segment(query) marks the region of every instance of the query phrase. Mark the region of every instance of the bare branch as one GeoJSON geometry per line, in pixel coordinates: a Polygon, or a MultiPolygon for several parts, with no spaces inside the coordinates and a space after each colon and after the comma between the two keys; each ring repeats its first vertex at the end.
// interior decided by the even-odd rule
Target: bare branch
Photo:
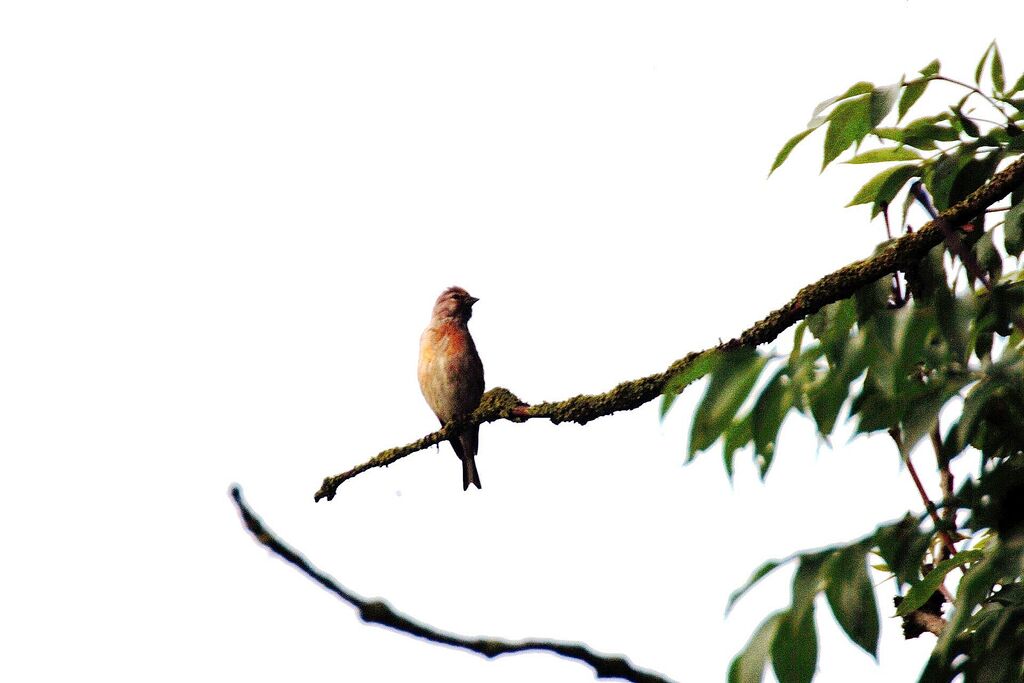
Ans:
{"type": "Polygon", "coordinates": [[[947,621],[942,617],[920,610],[915,610],[906,617],[922,630],[930,632],[940,638],[947,625],[947,621]]]}
{"type": "MultiPolygon", "coordinates": [[[[948,591],[943,589],[932,594],[925,603],[918,608],[902,617],[904,638],[910,640],[918,637],[923,633],[928,631],[939,638],[949,623],[942,616],[944,602],[953,603],[953,598],[948,591]]],[[[893,598],[894,605],[898,608],[903,600],[904,596],[897,596],[893,598]]]]}
{"type": "MultiPolygon", "coordinates": [[[[943,241],[947,230],[960,228],[1024,182],[1024,157],[994,175],[990,182],[913,233],[902,236],[873,257],[852,263],[801,289],[793,299],[744,331],[739,336],[719,345],[718,350],[732,350],[743,346],[753,347],[772,341],[787,328],[825,306],[848,297],[866,285],[915,265],[930,249],[943,241]]],[[[447,424],[442,429],[405,446],[389,449],[348,471],[325,478],[314,499],[333,499],[341,483],[369,469],[388,465],[407,455],[448,439],[469,424],[480,424],[503,419],[514,421],[539,418],[548,419],[555,423],[574,422],[581,424],[619,411],[632,410],[658,397],[669,379],[680,372],[705,351],[690,353],[673,363],[663,372],[623,383],[603,394],[577,396],[561,401],[526,405],[504,388],[493,389],[485,395],[480,407],[464,420],[447,424]]]]}
{"type": "Polygon", "coordinates": [[[344,587],[331,577],[315,567],[297,551],[287,545],[268,530],[244,500],[239,485],[233,485],[230,492],[245,525],[258,542],[305,574],[320,585],[357,609],[362,620],[368,623],[375,623],[432,642],[471,651],[490,658],[502,655],[530,651],[547,651],[568,659],[578,660],[593,668],[597,678],[617,678],[640,683],[672,683],[671,679],[634,667],[626,657],[597,654],[581,643],[538,640],[509,641],[489,638],[469,638],[441,631],[412,619],[394,610],[383,600],[366,600],[344,587]]]}

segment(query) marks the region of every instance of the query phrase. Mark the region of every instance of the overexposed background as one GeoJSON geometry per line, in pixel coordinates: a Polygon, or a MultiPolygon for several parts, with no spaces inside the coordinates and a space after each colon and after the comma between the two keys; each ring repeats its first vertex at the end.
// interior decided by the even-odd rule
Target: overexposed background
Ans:
{"type": "MultiPolygon", "coordinates": [[[[885,233],[864,207],[841,208],[876,167],[838,167],[819,177],[821,132],[808,140],[770,181],[765,176],[779,146],[806,123],[815,104],[861,79],[888,84],[940,57],[946,71],[968,78],[989,40],[999,38],[1008,73],[1024,68],[1015,32],[1024,22],[1022,3],[877,0],[841,3],[517,2],[11,2],[0,9],[0,510],[4,529],[0,677],[10,681],[104,680],[593,680],[589,667],[538,653],[488,660],[361,624],[354,612],[254,543],[240,525],[226,492],[234,481],[271,528],[351,589],[435,626],[464,634],[578,640],[682,680],[722,680],[731,658],[766,613],[787,603],[790,570],[781,570],[724,618],[725,599],[764,559],[859,536],[921,504],[889,440],[835,438],[835,451],[817,442],[810,422],[789,418],[774,468],[763,485],[746,453],[731,487],[716,448],[683,467],[695,386],[659,424],[656,403],[585,426],[499,423],[482,427],[479,463],[484,490],[462,493],[459,465],[446,444],[345,483],[334,502],[311,502],[321,479],[436,428],[414,379],[418,338],[438,292],[457,283],[481,299],[471,324],[490,386],[506,386],[531,403],[605,390],[620,381],[659,371],[681,355],[733,336],[821,275],[869,252],[885,233]]],[[[847,641],[823,604],[819,605],[820,681],[913,680],[933,645],[931,636],[904,643],[890,606],[891,583],[881,588],[882,633],[879,665],[847,641]]]]}

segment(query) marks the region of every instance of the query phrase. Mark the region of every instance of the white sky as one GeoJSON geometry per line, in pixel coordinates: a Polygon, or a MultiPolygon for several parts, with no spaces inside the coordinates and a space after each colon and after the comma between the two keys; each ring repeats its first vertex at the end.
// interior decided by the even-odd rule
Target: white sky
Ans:
{"type": "MultiPolygon", "coordinates": [[[[353,611],[256,545],[240,526],[226,492],[235,481],[270,527],[356,593],[385,598],[412,617],[461,634],[580,640],[681,680],[723,680],[729,661],[766,613],[789,602],[789,572],[782,570],[723,619],[726,597],[765,559],[857,536],[921,503],[887,438],[818,447],[810,423],[790,417],[768,483],[759,484],[748,454],[741,455],[734,487],[725,478],[718,448],[682,467],[695,387],[660,425],[655,404],[585,426],[499,423],[482,427],[479,464],[484,490],[462,493],[458,463],[447,445],[348,481],[332,503],[311,501],[321,479],[436,428],[414,379],[418,337],[439,290],[458,283],[481,299],[471,324],[490,386],[506,386],[531,403],[606,389],[741,331],[815,278],[869,252],[884,233],[863,208],[841,208],[875,168],[843,166],[818,177],[821,137],[812,137],[770,181],[764,177],[778,147],[805,124],[815,103],[864,78],[886,84],[940,56],[946,71],[968,77],[989,40],[999,38],[1009,73],[1024,68],[1015,29],[1024,24],[1023,3],[920,0],[829,3],[529,2],[204,2],[10,2],[0,9],[0,320],[0,512],[4,521],[0,678],[13,681],[108,680],[592,681],[590,668],[538,653],[488,660],[361,624],[353,611]]],[[[820,681],[913,680],[934,640],[903,641],[882,586],[880,666],[848,642],[820,602],[820,681]]]]}

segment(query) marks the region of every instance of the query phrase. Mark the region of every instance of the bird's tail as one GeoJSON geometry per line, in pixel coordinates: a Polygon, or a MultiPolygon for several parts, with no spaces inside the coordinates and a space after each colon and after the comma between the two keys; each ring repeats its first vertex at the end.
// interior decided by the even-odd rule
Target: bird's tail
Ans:
{"type": "Polygon", "coordinates": [[[469,487],[470,483],[474,484],[478,489],[482,489],[475,461],[475,457],[467,453],[461,458],[463,466],[463,487],[465,492],[469,487]]]}

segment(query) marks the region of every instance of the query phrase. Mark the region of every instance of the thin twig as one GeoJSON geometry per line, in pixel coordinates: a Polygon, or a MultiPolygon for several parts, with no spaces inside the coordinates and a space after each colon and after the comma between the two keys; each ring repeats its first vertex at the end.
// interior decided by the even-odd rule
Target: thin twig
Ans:
{"type": "Polygon", "coordinates": [[[1009,123],[1013,123],[1012,117],[1005,112],[996,102],[980,89],[963,82],[944,76],[936,74],[930,77],[934,80],[940,80],[963,87],[984,98],[989,104],[1003,115],[1009,123]]]}
{"type": "Polygon", "coordinates": [[[987,275],[980,267],[973,253],[965,247],[958,233],[944,220],[939,215],[921,181],[915,181],[910,188],[911,193],[925,209],[943,232],[947,247],[951,253],[961,261],[972,276],[981,282],[991,292],[992,285],[987,275]]]}
{"type": "MultiPolygon", "coordinates": [[[[980,281],[991,294],[993,286],[988,276],[980,267],[973,252],[969,249],[965,248],[957,232],[948,225],[938,214],[930,198],[921,181],[917,180],[911,186],[910,191],[926,210],[943,231],[949,251],[954,255],[958,257],[971,276],[980,281]]],[[[1024,318],[1018,313],[1011,313],[1014,325],[1019,329],[1024,330],[1024,318]]]]}
{"type": "MultiPolygon", "coordinates": [[[[994,175],[988,183],[916,231],[894,240],[873,257],[852,263],[801,289],[793,299],[744,331],[739,336],[719,345],[717,349],[727,351],[771,342],[786,329],[829,304],[847,298],[866,285],[916,264],[932,248],[944,240],[946,230],[964,225],[1024,182],[1024,156],[994,175]]],[[[706,350],[690,353],[670,365],[665,371],[620,384],[604,394],[576,396],[562,401],[526,405],[506,389],[500,388],[489,391],[477,409],[457,425],[452,423],[407,445],[384,450],[369,460],[343,473],[325,478],[313,499],[333,499],[341,483],[371,468],[387,466],[408,455],[446,440],[468,425],[504,420],[548,419],[555,423],[574,422],[581,424],[621,411],[633,410],[661,395],[668,381],[683,370],[706,350]]]]}
{"type": "MultiPolygon", "coordinates": [[[[943,505],[942,518],[947,528],[956,530],[956,509],[953,498],[953,486],[954,482],[948,459],[943,453],[940,424],[936,419],[936,423],[930,433],[930,438],[936,458],[943,505]]],[[[950,556],[948,549],[944,547],[945,552],[940,556],[939,561],[945,560],[950,556]]],[[[964,570],[962,564],[960,570],[964,570]]]]}
{"type": "Polygon", "coordinates": [[[397,612],[382,600],[366,600],[343,586],[313,565],[302,555],[275,536],[245,502],[239,486],[233,485],[230,492],[246,527],[258,542],[305,574],[320,585],[357,609],[362,620],[368,623],[375,623],[432,642],[471,651],[490,658],[502,655],[530,651],[547,651],[568,659],[578,660],[592,667],[597,678],[617,678],[640,683],[672,683],[670,679],[655,673],[636,668],[625,657],[601,655],[578,643],[540,640],[509,641],[489,638],[469,638],[441,631],[397,612]]]}
{"type": "Polygon", "coordinates": [[[921,498],[936,528],[937,533],[950,555],[956,555],[957,551],[951,537],[945,530],[936,507],[927,494],[905,447],[899,428],[894,427],[889,429],[889,433],[896,445],[903,461],[906,465],[921,498]]]}

